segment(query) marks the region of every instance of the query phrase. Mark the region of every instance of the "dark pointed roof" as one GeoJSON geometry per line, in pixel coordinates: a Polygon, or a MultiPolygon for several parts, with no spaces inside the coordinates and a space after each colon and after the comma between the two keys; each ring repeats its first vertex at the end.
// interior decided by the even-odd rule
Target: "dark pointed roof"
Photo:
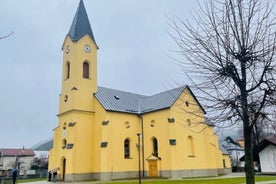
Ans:
{"type": "Polygon", "coordinates": [[[79,40],[84,36],[87,34],[89,35],[96,45],[97,46],[93,33],[91,27],[84,5],[83,0],[80,0],[79,5],[74,18],[72,24],[68,33],[69,36],[73,42],[77,42],[79,40]]]}

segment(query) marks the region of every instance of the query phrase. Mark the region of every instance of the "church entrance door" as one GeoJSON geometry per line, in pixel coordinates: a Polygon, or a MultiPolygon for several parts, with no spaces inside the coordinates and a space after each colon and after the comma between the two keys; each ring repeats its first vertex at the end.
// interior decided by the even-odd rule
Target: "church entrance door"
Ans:
{"type": "Polygon", "coordinates": [[[158,164],[157,160],[148,160],[149,173],[149,177],[158,177],[158,164]]]}
{"type": "Polygon", "coordinates": [[[66,160],[64,157],[62,161],[62,166],[61,179],[64,180],[65,180],[66,166],[66,160]]]}

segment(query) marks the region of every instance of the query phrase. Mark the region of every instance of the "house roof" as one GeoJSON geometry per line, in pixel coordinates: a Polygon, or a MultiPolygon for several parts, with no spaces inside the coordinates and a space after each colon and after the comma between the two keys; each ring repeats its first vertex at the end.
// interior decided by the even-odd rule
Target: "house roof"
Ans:
{"type": "Polygon", "coordinates": [[[228,136],[223,140],[225,141],[219,141],[222,143],[220,143],[223,147],[229,151],[232,150],[240,151],[244,151],[244,148],[241,146],[236,142],[231,138],[233,137],[228,136]]]}
{"type": "MultiPolygon", "coordinates": [[[[254,161],[259,161],[259,152],[260,152],[269,145],[273,145],[276,146],[276,135],[270,135],[268,136],[264,139],[257,145],[253,148],[253,157],[254,161]]],[[[242,161],[244,161],[245,157],[246,156],[244,156],[239,159],[242,161]]]]}
{"type": "Polygon", "coordinates": [[[0,151],[3,157],[4,156],[34,156],[35,154],[33,150],[31,149],[15,149],[5,148],[1,148],[0,151]]]}
{"type": "Polygon", "coordinates": [[[276,135],[271,135],[267,137],[263,140],[256,146],[254,148],[257,153],[261,152],[261,151],[269,145],[273,145],[276,146],[276,135]]]}
{"type": "MultiPolygon", "coordinates": [[[[136,114],[142,114],[171,107],[185,89],[189,89],[188,85],[180,87],[165,91],[151,96],[147,96],[118,90],[102,87],[98,87],[98,90],[95,96],[105,110],[110,111],[122,112],[136,114]]],[[[204,112],[205,112],[201,105],[198,103],[204,112]]],[[[196,99],[194,95],[192,96],[196,99]]]]}
{"type": "Polygon", "coordinates": [[[95,44],[97,46],[93,33],[91,27],[86,11],[84,5],[83,0],[80,0],[79,5],[77,9],[76,13],[69,31],[68,34],[69,36],[73,42],[77,42],[79,40],[84,36],[87,34],[88,34],[95,44]]]}
{"type": "Polygon", "coordinates": [[[229,155],[229,153],[223,145],[219,144],[219,148],[223,154],[224,155],[229,155]]]}

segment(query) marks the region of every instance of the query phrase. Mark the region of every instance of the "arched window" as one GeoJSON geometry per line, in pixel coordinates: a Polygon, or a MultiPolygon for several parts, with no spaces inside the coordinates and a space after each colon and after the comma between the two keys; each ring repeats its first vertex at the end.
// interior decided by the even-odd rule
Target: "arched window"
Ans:
{"type": "Polygon", "coordinates": [[[153,149],[153,155],[157,157],[158,157],[158,141],[155,137],[152,139],[153,149]]]}
{"type": "Polygon", "coordinates": [[[191,126],[191,120],[189,119],[187,119],[187,125],[190,126],[191,126]]]}
{"type": "Polygon", "coordinates": [[[194,145],[194,141],[192,136],[188,136],[187,140],[188,144],[188,156],[195,156],[194,145]]]}
{"type": "Polygon", "coordinates": [[[66,66],[65,73],[66,71],[65,76],[65,80],[70,78],[70,62],[68,61],[67,60],[66,64],[65,68],[66,66]]]}
{"type": "Polygon", "coordinates": [[[62,148],[65,149],[67,144],[67,140],[65,139],[66,138],[62,139],[62,148]]]}
{"type": "Polygon", "coordinates": [[[83,64],[83,78],[89,79],[89,64],[86,60],[83,64]]]}
{"type": "Polygon", "coordinates": [[[129,139],[125,139],[124,142],[124,158],[130,158],[130,143],[129,139]]]}

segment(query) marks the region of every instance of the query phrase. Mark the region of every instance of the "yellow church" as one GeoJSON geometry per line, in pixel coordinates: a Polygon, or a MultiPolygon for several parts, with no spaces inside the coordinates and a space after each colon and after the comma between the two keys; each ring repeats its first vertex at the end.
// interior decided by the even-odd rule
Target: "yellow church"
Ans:
{"type": "Polygon", "coordinates": [[[205,112],[188,85],[172,89],[150,96],[143,95],[97,86],[97,46],[83,2],[80,0],[78,8],[69,31],[62,46],[63,56],[62,88],[59,101],[58,124],[54,131],[53,147],[50,151],[49,162],[49,170],[59,168],[58,177],[62,180],[67,181],[94,180],[108,180],[126,178],[137,178],[140,172],[142,177],[155,177],[178,178],[204,176],[215,176],[229,172],[230,166],[229,156],[220,150],[217,137],[214,133],[214,126],[205,122],[205,112]]]}

